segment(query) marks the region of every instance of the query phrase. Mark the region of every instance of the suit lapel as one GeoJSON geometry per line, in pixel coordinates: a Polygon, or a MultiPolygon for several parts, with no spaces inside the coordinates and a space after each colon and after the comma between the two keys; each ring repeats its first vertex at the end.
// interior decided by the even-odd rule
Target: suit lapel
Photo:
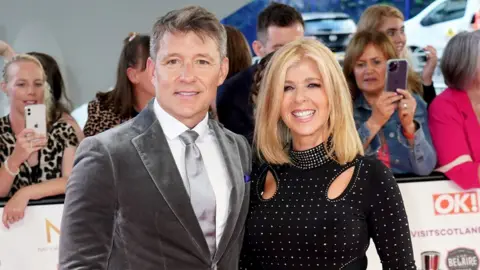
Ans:
{"type": "Polygon", "coordinates": [[[190,202],[190,200],[171,152],[167,141],[160,124],[155,115],[153,108],[153,103],[148,104],[148,108],[144,110],[135,118],[133,127],[139,130],[140,135],[134,138],[132,142],[137,150],[144,165],[157,188],[170,208],[184,228],[190,235],[199,252],[202,259],[206,258],[210,258],[210,253],[205,239],[190,202]]]}
{"type": "Polygon", "coordinates": [[[212,120],[209,120],[209,125],[213,130],[216,136],[222,155],[224,159],[232,189],[229,203],[230,206],[227,220],[222,237],[220,240],[213,262],[217,262],[223,255],[229,243],[237,223],[243,202],[245,187],[243,180],[244,179],[239,152],[234,142],[227,138],[224,132],[216,121],[212,120]]]}

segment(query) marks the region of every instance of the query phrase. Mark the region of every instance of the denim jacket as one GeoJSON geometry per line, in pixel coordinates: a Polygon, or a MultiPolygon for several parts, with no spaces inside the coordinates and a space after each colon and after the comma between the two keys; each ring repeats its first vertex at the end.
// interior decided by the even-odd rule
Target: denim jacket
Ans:
{"type": "MultiPolygon", "coordinates": [[[[413,94],[417,104],[414,120],[418,125],[419,129],[415,132],[414,147],[410,146],[407,139],[403,134],[401,124],[397,110],[372,140],[369,145],[365,150],[365,156],[376,156],[381,146],[379,133],[383,132],[389,151],[390,164],[392,172],[396,174],[407,173],[413,173],[419,175],[429,175],[433,170],[437,162],[436,153],[433,147],[427,121],[427,106],[420,96],[413,94]]],[[[361,93],[354,101],[354,115],[356,126],[363,144],[370,135],[370,132],[366,125],[366,121],[370,118],[372,111],[370,106],[361,93]]]]}

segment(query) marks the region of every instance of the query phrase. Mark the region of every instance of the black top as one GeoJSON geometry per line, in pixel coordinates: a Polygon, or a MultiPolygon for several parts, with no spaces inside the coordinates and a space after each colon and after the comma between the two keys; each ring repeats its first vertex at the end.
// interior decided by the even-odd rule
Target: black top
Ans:
{"type": "Polygon", "coordinates": [[[342,166],[327,156],[322,144],[312,149],[302,152],[290,152],[293,165],[272,166],[268,165],[255,166],[252,172],[250,213],[247,219],[245,238],[240,261],[240,270],[268,270],[319,269],[325,270],[334,269],[363,270],[367,269],[366,251],[372,237],[384,269],[416,269],[413,254],[408,222],[399,188],[390,170],[379,161],[359,156],[351,162],[342,166]],[[353,177],[344,192],[336,199],[329,199],[327,195],[329,185],[343,172],[354,165],[353,177]],[[277,183],[277,191],[272,198],[266,200],[262,198],[266,174],[270,169],[277,183]]]}
{"type": "Polygon", "coordinates": [[[436,92],[433,82],[431,85],[427,86],[428,85],[423,85],[423,98],[424,100],[427,104],[428,107],[436,97],[436,92]]]}
{"type": "Polygon", "coordinates": [[[250,101],[250,95],[252,88],[254,74],[258,66],[254,65],[247,69],[236,74],[227,80],[218,88],[216,101],[217,103],[217,113],[220,124],[221,123],[228,129],[233,132],[245,136],[251,145],[253,138],[254,123],[253,112],[253,107],[250,101]]]}

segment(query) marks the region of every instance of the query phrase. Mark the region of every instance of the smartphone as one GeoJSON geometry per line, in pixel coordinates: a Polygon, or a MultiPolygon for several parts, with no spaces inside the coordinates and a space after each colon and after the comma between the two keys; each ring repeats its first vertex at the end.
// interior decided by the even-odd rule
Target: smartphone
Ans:
{"type": "Polygon", "coordinates": [[[402,89],[407,90],[408,64],[407,60],[403,59],[391,59],[387,61],[387,68],[385,86],[385,91],[396,92],[397,89],[402,89]]]}
{"type": "Polygon", "coordinates": [[[25,106],[25,117],[26,127],[27,129],[31,129],[35,131],[35,133],[46,135],[47,134],[46,111],[46,106],[43,104],[36,104],[32,105],[29,105],[25,106]]]}

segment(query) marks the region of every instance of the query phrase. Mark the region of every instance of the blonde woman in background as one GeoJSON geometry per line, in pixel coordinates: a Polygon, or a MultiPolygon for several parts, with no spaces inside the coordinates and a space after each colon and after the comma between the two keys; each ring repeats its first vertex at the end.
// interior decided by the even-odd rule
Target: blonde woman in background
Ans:
{"type": "Polygon", "coordinates": [[[362,144],[355,127],[349,90],[340,66],[330,50],[316,40],[302,39],[288,44],[278,50],[268,64],[262,81],[256,106],[255,145],[259,160],[254,166],[251,176],[250,206],[240,264],[240,269],[257,270],[326,269],[367,270],[367,259],[365,255],[371,239],[374,241],[384,269],[415,269],[408,222],[399,188],[389,169],[377,160],[364,157],[362,144]]]}
{"type": "Polygon", "coordinates": [[[25,128],[25,105],[46,103],[47,110],[52,109],[53,98],[46,82],[46,77],[41,64],[34,56],[20,54],[13,57],[5,66],[3,76],[2,89],[7,94],[10,104],[10,111],[7,116],[0,118],[0,180],[0,197],[11,197],[3,210],[2,222],[7,228],[24,217],[24,212],[29,200],[35,200],[65,193],[67,179],[72,169],[75,151],[78,144],[78,139],[73,127],[63,120],[53,121],[48,117],[52,114],[47,112],[47,134],[36,134],[33,130],[25,128]]]}
{"type": "MultiPolygon", "coordinates": [[[[59,66],[55,58],[47,54],[39,52],[30,52],[26,54],[36,57],[42,65],[46,76],[50,91],[53,97],[53,101],[49,109],[49,116],[54,121],[62,120],[70,124],[75,129],[77,137],[81,141],[84,137],[82,129],[71,115],[72,108],[72,104],[68,96],[62,74],[59,66]]],[[[4,57],[5,62],[10,61],[16,54],[12,47],[4,41],[0,41],[0,56],[4,57]]]]}
{"type": "MultiPolygon", "coordinates": [[[[396,7],[384,4],[376,4],[378,5],[373,5],[366,9],[362,14],[357,25],[357,31],[371,31],[373,30],[381,32],[387,35],[393,41],[398,57],[409,60],[409,65],[411,69],[413,68],[409,50],[406,45],[407,43],[407,38],[404,31],[404,14],[398,9],[396,7]]],[[[425,51],[427,60],[423,70],[421,78],[413,73],[409,75],[414,77],[422,86],[417,89],[410,89],[424,98],[426,103],[430,104],[436,96],[436,93],[432,78],[438,61],[436,49],[431,46],[426,46],[423,50],[425,51]]]]}

